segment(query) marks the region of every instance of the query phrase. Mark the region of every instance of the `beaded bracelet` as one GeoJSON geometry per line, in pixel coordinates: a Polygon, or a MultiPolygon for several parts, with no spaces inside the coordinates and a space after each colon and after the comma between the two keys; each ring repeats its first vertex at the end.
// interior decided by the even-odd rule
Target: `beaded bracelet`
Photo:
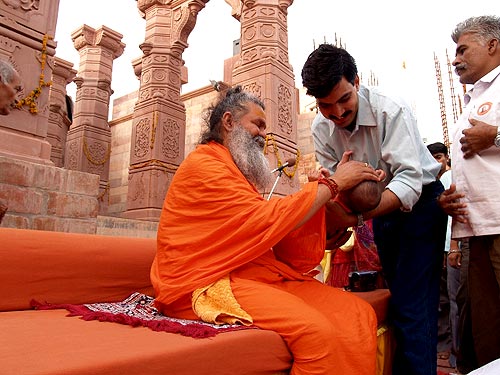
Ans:
{"type": "Polygon", "coordinates": [[[449,250],[448,252],[448,256],[451,254],[455,253],[459,253],[462,254],[462,251],[461,250],[457,250],[453,249],[454,250],[449,250]]]}
{"type": "Polygon", "coordinates": [[[323,177],[318,179],[318,183],[321,184],[326,185],[329,189],[331,193],[331,199],[335,198],[338,194],[338,186],[334,179],[329,178],[325,178],[323,177]]]}

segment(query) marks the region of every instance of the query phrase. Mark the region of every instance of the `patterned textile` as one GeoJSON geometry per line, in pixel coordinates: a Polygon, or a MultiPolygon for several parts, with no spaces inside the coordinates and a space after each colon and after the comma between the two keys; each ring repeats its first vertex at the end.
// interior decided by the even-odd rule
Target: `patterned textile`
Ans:
{"type": "Polygon", "coordinates": [[[373,239],[372,224],[371,220],[367,220],[363,226],[354,228],[355,234],[354,245],[351,251],[339,251],[336,249],[332,251],[331,266],[330,274],[328,280],[325,280],[325,284],[335,287],[346,287],[349,283],[349,273],[353,271],[379,271],[379,276],[377,282],[377,288],[384,288],[384,282],[381,275],[381,267],[376,246],[373,239]]]}
{"type": "Polygon", "coordinates": [[[166,316],[161,314],[154,306],[154,298],[147,295],[136,292],[121,302],[84,304],[82,305],[60,304],[42,304],[34,300],[30,301],[33,308],[40,310],[53,309],[59,309],[64,308],[70,312],[69,316],[80,316],[84,320],[96,320],[110,322],[115,322],[136,327],[141,326],[147,327],[155,331],[163,331],[171,333],[177,333],[186,336],[197,338],[212,337],[219,333],[224,332],[250,328],[257,328],[253,326],[232,325],[226,324],[219,325],[206,323],[202,321],[179,319],[166,316]]]}

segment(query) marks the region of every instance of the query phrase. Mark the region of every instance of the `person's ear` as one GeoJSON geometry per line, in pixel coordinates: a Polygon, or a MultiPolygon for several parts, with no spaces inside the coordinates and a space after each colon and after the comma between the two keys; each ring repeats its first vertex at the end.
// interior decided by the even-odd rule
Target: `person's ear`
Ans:
{"type": "Polygon", "coordinates": [[[354,87],[357,89],[355,90],[359,90],[360,80],[358,75],[356,74],[354,81],[354,87]]]}
{"type": "Polygon", "coordinates": [[[491,39],[488,43],[488,51],[492,54],[493,54],[500,48],[499,45],[499,40],[497,39],[491,39]]]}
{"type": "Polygon", "coordinates": [[[231,112],[227,111],[222,116],[222,124],[225,130],[228,132],[232,131],[234,125],[233,120],[233,116],[231,112]]]}

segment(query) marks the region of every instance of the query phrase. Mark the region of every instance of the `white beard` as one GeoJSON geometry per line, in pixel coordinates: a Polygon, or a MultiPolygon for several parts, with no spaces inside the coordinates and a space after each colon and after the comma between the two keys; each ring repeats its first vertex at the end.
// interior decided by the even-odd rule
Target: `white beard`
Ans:
{"type": "Polygon", "coordinates": [[[235,163],[247,180],[253,184],[259,190],[263,190],[270,184],[272,177],[270,170],[269,163],[262,151],[265,145],[265,140],[260,136],[253,137],[243,126],[236,124],[233,131],[228,136],[228,148],[232,156],[235,163]]]}

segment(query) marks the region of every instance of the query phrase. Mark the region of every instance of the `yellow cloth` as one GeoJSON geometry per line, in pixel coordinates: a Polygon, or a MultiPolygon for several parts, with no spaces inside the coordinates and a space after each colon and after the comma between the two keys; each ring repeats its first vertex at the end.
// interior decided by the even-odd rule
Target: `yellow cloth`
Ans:
{"type": "Polygon", "coordinates": [[[205,322],[216,324],[234,324],[251,325],[253,321],[250,315],[244,311],[236,300],[231,289],[229,275],[222,278],[206,287],[200,288],[194,291],[192,295],[192,306],[195,313],[205,322]]]}

